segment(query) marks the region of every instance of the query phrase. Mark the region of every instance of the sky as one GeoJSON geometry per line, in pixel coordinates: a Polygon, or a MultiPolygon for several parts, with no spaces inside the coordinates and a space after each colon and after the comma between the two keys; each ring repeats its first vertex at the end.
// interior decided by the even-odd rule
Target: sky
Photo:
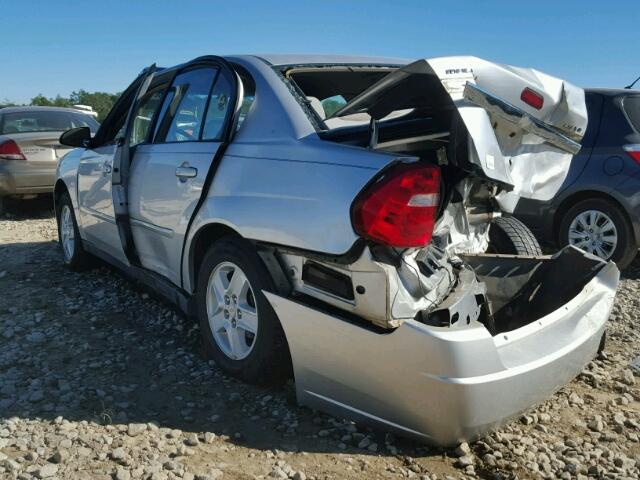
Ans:
{"type": "Polygon", "coordinates": [[[142,68],[155,62],[161,66],[171,66],[204,54],[263,53],[329,53],[392,56],[412,59],[451,55],[473,55],[497,62],[534,68],[584,87],[624,87],[640,75],[640,1],[591,0],[473,1],[388,0],[384,1],[348,0],[245,0],[241,1],[149,0],[112,1],[0,0],[0,101],[27,102],[36,94],[68,96],[74,90],[118,92],[125,88],[142,68]]]}

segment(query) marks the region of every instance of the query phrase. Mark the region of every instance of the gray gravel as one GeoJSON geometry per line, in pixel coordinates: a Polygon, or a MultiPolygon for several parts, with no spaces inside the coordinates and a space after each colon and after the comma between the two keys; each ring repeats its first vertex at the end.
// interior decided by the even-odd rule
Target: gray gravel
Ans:
{"type": "Polygon", "coordinates": [[[247,386],[222,374],[202,353],[198,328],[148,292],[103,265],[82,275],[63,268],[57,247],[55,222],[45,202],[20,203],[21,212],[0,219],[0,463],[0,479],[53,479],[275,479],[410,478],[420,479],[473,478],[640,478],[640,380],[627,365],[640,353],[637,324],[640,307],[640,260],[625,273],[611,318],[606,352],[590,363],[577,379],[544,403],[485,439],[449,450],[430,448],[295,405],[293,386],[268,389],[247,386]]]}

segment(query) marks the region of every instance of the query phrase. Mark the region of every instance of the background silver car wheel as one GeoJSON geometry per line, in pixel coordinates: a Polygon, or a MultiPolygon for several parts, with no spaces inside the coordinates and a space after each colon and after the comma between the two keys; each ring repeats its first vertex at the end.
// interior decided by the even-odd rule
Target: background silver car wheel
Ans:
{"type": "Polygon", "coordinates": [[[618,233],[615,225],[613,221],[609,216],[602,212],[597,210],[588,210],[581,213],[574,218],[570,224],[568,234],[568,240],[570,244],[604,259],[610,259],[616,249],[618,242],[618,233]]]}
{"type": "Polygon", "coordinates": [[[215,342],[222,352],[232,360],[242,360],[250,354],[255,344],[258,331],[258,312],[253,289],[246,275],[238,266],[231,262],[223,262],[215,267],[209,278],[207,287],[206,304],[209,325],[215,342]]]}
{"type": "Polygon", "coordinates": [[[72,213],[70,207],[67,205],[63,205],[60,216],[60,229],[61,241],[63,249],[63,253],[66,261],[69,262],[72,260],[75,250],[75,233],[72,213]]]}

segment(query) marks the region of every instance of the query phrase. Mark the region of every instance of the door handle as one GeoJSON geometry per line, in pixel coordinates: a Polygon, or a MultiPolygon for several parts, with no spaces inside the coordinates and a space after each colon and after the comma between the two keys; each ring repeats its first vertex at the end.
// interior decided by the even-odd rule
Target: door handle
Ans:
{"type": "Polygon", "coordinates": [[[110,162],[105,162],[103,165],[102,171],[104,175],[110,174],[112,171],[112,167],[110,162]]]}
{"type": "Polygon", "coordinates": [[[187,181],[185,180],[189,178],[193,178],[197,176],[197,168],[186,165],[182,165],[177,167],[175,171],[175,175],[182,181],[187,181]]]}

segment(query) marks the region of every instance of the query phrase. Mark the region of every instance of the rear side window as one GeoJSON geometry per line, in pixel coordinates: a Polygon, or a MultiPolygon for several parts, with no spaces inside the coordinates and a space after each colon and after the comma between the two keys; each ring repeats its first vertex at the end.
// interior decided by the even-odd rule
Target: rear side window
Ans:
{"type": "Polygon", "coordinates": [[[218,141],[222,139],[224,127],[227,116],[231,109],[230,103],[232,98],[232,87],[230,83],[224,75],[220,75],[212,91],[210,101],[207,110],[202,137],[203,140],[218,141]]]}
{"type": "Polygon", "coordinates": [[[640,96],[631,96],[625,98],[623,102],[623,107],[625,112],[633,127],[636,132],[640,133],[640,96]]]}
{"type": "Polygon", "coordinates": [[[182,73],[176,77],[162,107],[163,118],[156,137],[155,142],[178,142],[195,141],[200,138],[200,132],[204,122],[209,95],[218,70],[214,68],[200,68],[182,73]]]}
{"type": "Polygon", "coordinates": [[[82,114],[64,111],[32,111],[28,112],[23,112],[5,113],[2,117],[2,123],[0,127],[0,134],[4,134],[34,132],[65,131],[72,128],[82,126],[89,126],[91,130],[95,132],[97,130],[98,124],[91,116],[82,114]]]}

